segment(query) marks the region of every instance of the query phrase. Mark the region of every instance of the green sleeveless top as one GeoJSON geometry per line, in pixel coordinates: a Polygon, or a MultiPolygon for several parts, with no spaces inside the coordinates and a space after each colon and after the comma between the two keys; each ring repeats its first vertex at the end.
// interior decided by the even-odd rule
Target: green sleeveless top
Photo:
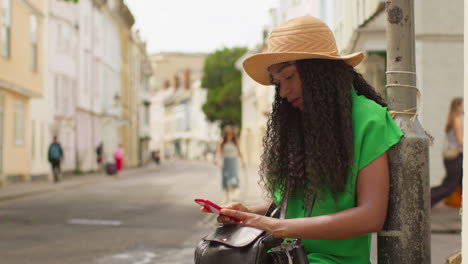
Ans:
{"type": "MultiPolygon", "coordinates": [[[[335,202],[329,191],[323,191],[317,198],[312,212],[312,216],[316,216],[330,214],[345,210],[356,206],[356,188],[358,172],[388,150],[392,146],[399,142],[403,134],[386,109],[373,101],[357,94],[353,88],[352,97],[352,121],[354,136],[354,163],[352,171],[347,181],[346,191],[340,194],[335,202]]],[[[349,239],[337,240],[302,240],[308,253],[309,263],[335,263],[358,264],[370,263],[370,255],[371,233],[363,236],[349,239]]],[[[287,218],[298,218],[305,217],[307,213],[302,202],[302,197],[292,195],[288,201],[287,218]]],[[[281,193],[277,192],[275,195],[275,202],[279,205],[281,198],[281,193]]]]}

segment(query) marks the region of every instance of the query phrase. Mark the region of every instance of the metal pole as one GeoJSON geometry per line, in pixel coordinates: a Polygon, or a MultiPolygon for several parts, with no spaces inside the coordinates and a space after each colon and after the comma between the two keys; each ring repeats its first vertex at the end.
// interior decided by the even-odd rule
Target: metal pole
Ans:
{"type": "Polygon", "coordinates": [[[405,135],[401,142],[389,151],[390,181],[390,195],[387,219],[383,229],[378,235],[378,264],[430,263],[430,200],[429,177],[429,141],[423,128],[416,117],[419,93],[416,86],[413,0],[391,0],[386,2],[387,24],[387,92],[389,109],[396,112],[395,120],[405,135]]]}

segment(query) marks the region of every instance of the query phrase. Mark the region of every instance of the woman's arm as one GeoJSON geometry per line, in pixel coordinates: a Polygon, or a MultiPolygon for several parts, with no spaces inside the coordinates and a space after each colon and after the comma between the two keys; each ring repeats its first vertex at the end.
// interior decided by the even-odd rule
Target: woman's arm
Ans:
{"type": "Polygon", "coordinates": [[[357,185],[357,207],[332,214],[314,217],[281,220],[232,210],[222,210],[222,214],[233,216],[243,219],[242,224],[259,228],[265,230],[277,237],[285,237],[307,239],[344,239],[356,237],[381,230],[386,218],[388,204],[389,184],[389,174],[387,153],[385,153],[358,172],[357,185]]]}
{"type": "Polygon", "coordinates": [[[462,123],[461,116],[454,118],[454,129],[456,138],[458,142],[462,147],[463,145],[463,128],[462,123]]]}
{"type": "Polygon", "coordinates": [[[247,208],[249,212],[261,215],[265,215],[269,207],[272,202],[271,200],[268,200],[264,202],[256,205],[250,206],[247,207],[247,208]]]}
{"type": "Polygon", "coordinates": [[[236,145],[238,152],[241,163],[244,168],[245,166],[245,161],[244,161],[242,153],[240,149],[240,141],[241,140],[237,139],[237,143],[236,145]]]}
{"type": "Polygon", "coordinates": [[[218,167],[222,167],[222,141],[221,139],[218,143],[217,147],[216,158],[216,163],[218,167]]]}

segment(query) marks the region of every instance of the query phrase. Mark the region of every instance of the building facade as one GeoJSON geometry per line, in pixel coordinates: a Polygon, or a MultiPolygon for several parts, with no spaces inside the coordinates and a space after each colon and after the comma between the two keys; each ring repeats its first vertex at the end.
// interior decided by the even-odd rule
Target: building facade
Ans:
{"type": "Polygon", "coordinates": [[[146,54],[146,43],[141,42],[140,46],[141,58],[140,76],[139,95],[138,101],[139,109],[138,107],[139,123],[139,137],[138,135],[139,143],[139,165],[141,166],[147,163],[150,159],[150,147],[151,133],[150,129],[151,115],[151,101],[150,80],[153,73],[150,61],[146,54]]]}
{"type": "Polygon", "coordinates": [[[242,93],[241,97],[242,101],[242,128],[240,138],[241,146],[241,150],[244,156],[244,160],[247,164],[256,165],[260,164],[260,159],[263,149],[263,139],[266,134],[268,116],[270,114],[275,92],[274,86],[264,86],[256,82],[249,76],[244,71],[241,63],[248,57],[265,49],[266,47],[264,46],[248,52],[241,57],[236,64],[236,66],[242,73],[242,93]]]}
{"type": "MultiPolygon", "coordinates": [[[[41,0],[18,1],[12,0],[2,0],[1,5],[0,24],[1,28],[0,49],[0,186],[13,181],[20,180],[27,181],[31,180],[32,158],[32,146],[36,147],[33,155],[40,155],[36,142],[32,143],[32,136],[31,99],[43,96],[44,78],[44,57],[42,51],[44,47],[44,26],[45,1],[41,0]]],[[[42,120],[38,124],[34,123],[34,132],[40,129],[44,135],[48,125],[42,120]]]]}
{"type": "MultiPolygon", "coordinates": [[[[31,177],[33,180],[37,178],[49,179],[50,166],[48,162],[48,147],[52,140],[53,136],[52,126],[54,118],[53,116],[54,106],[48,103],[53,100],[53,92],[50,83],[53,78],[49,73],[50,63],[53,63],[48,55],[51,52],[55,52],[50,48],[50,44],[56,46],[58,41],[53,41],[51,34],[56,33],[58,21],[50,17],[52,12],[57,12],[57,9],[67,9],[67,5],[54,5],[57,3],[47,0],[44,7],[43,26],[44,45],[42,51],[43,57],[42,70],[44,74],[43,83],[43,92],[41,97],[36,97],[31,100],[31,135],[30,133],[31,143],[30,149],[31,157],[31,177]]],[[[69,18],[64,20],[74,24],[75,17],[73,15],[69,18]]]]}
{"type": "Polygon", "coordinates": [[[151,114],[150,109],[151,104],[150,83],[150,79],[153,73],[149,59],[146,50],[146,43],[140,37],[139,32],[132,32],[130,46],[130,76],[129,76],[131,92],[128,96],[129,122],[122,127],[128,132],[126,141],[128,145],[127,150],[131,155],[129,162],[132,166],[140,166],[146,164],[150,157],[149,143],[151,138],[150,131],[150,119],[151,114]]]}
{"type": "Polygon", "coordinates": [[[132,53],[131,53],[133,45],[132,34],[131,28],[134,23],[134,19],[127,7],[120,10],[122,21],[122,26],[120,30],[121,44],[121,95],[120,102],[122,110],[121,118],[123,123],[121,127],[121,142],[126,155],[125,166],[128,167],[133,167],[137,165],[136,156],[137,158],[137,153],[134,149],[134,139],[136,136],[136,124],[132,119],[132,115],[134,110],[132,107],[135,103],[134,101],[135,87],[132,82],[132,53]]]}
{"type": "Polygon", "coordinates": [[[99,102],[101,106],[101,132],[102,142],[104,146],[104,156],[105,162],[114,162],[113,154],[115,150],[121,142],[120,128],[122,124],[121,119],[121,106],[120,102],[121,94],[121,42],[119,26],[119,1],[115,0],[110,0],[99,7],[99,12],[97,12],[96,22],[95,26],[99,29],[96,33],[95,38],[97,40],[97,55],[98,63],[97,68],[98,80],[97,84],[102,92],[101,102],[99,102]]]}
{"type": "MultiPolygon", "coordinates": [[[[441,154],[445,135],[444,128],[452,98],[463,95],[463,0],[452,1],[448,7],[438,0],[415,0],[414,4],[416,63],[417,85],[422,95],[419,104],[419,118],[425,130],[435,139],[430,149],[430,179],[431,185],[438,185],[445,175],[445,171],[441,154]]],[[[371,1],[355,0],[351,1],[335,0],[335,26],[334,30],[339,46],[344,54],[363,50],[366,54],[366,58],[358,68],[364,76],[386,98],[385,84],[386,80],[385,72],[386,66],[386,15],[384,1],[371,1]]]]}
{"type": "MultiPolygon", "coordinates": [[[[72,2],[52,0],[1,0],[0,5],[2,11],[0,15],[0,173],[0,186],[15,181],[28,181],[40,178],[51,179],[47,154],[48,148],[55,135],[65,151],[62,163],[62,171],[79,173],[97,170],[96,148],[100,142],[104,143],[104,158],[113,163],[113,152],[122,141],[121,128],[129,122],[121,109],[124,108],[122,93],[133,95],[132,89],[148,93],[134,98],[134,123],[138,125],[142,115],[147,114],[143,121],[148,121],[142,130],[136,130],[132,137],[136,138],[136,147],[141,137],[149,139],[149,87],[148,80],[151,73],[144,44],[139,41],[137,71],[142,71],[136,78],[134,87],[131,86],[131,43],[133,39],[131,28],[135,20],[123,0],[83,0],[76,3],[72,2]],[[137,105],[147,106],[142,108],[137,105]]],[[[143,155],[136,152],[133,156],[136,161],[142,155],[148,156],[147,149],[143,155]]]]}
{"type": "Polygon", "coordinates": [[[201,105],[194,105],[191,100],[192,94],[192,86],[197,80],[201,80],[204,62],[207,55],[203,54],[169,53],[160,53],[149,56],[153,71],[153,75],[150,80],[152,97],[150,110],[151,114],[150,128],[151,132],[150,151],[154,151],[159,150],[162,158],[187,158],[190,156],[186,139],[191,136],[187,136],[191,128],[191,119],[193,108],[201,109],[201,105]]]}
{"type": "Polygon", "coordinates": [[[76,155],[75,170],[79,172],[86,172],[94,170],[97,168],[95,149],[102,139],[101,116],[101,102],[103,93],[102,88],[99,84],[101,80],[99,75],[100,63],[100,53],[99,48],[101,29],[99,25],[100,9],[102,5],[99,1],[78,1],[79,11],[79,46],[78,51],[79,55],[78,79],[76,103],[76,155]]]}
{"type": "Polygon", "coordinates": [[[79,40],[78,23],[79,12],[75,5],[65,2],[49,0],[48,5],[47,19],[48,23],[48,34],[47,57],[46,86],[49,93],[47,98],[42,98],[51,105],[50,137],[47,141],[49,145],[56,136],[62,147],[64,154],[64,158],[61,165],[62,171],[71,171],[75,170],[77,153],[76,131],[77,119],[76,120],[78,77],[79,40]]]}

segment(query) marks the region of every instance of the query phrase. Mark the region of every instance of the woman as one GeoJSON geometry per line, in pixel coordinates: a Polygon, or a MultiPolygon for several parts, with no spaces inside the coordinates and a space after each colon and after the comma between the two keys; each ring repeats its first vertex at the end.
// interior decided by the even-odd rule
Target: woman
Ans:
{"type": "Polygon", "coordinates": [[[116,171],[119,172],[122,170],[123,166],[123,157],[124,153],[123,152],[122,146],[120,143],[114,153],[114,157],[116,166],[116,171]]]}
{"type": "Polygon", "coordinates": [[[217,162],[218,167],[222,169],[222,186],[226,196],[225,200],[227,204],[229,202],[239,199],[237,190],[239,187],[238,166],[239,159],[240,157],[243,167],[244,165],[242,156],[239,145],[239,140],[235,134],[233,126],[226,125],[223,130],[223,136],[219,142],[218,141],[216,164],[217,162]]]}
{"type": "Polygon", "coordinates": [[[444,198],[448,197],[451,193],[455,191],[456,187],[462,184],[463,171],[462,167],[463,163],[463,126],[464,104],[462,98],[454,98],[451,103],[450,110],[445,129],[447,140],[447,146],[458,150],[459,154],[453,158],[445,157],[444,159],[444,163],[447,173],[441,185],[433,188],[431,188],[431,206],[433,207],[444,198]]]}
{"type": "Polygon", "coordinates": [[[245,71],[256,81],[264,85],[274,84],[276,92],[264,142],[264,149],[261,159],[260,175],[270,199],[257,205],[247,207],[237,202],[223,207],[218,222],[233,223],[225,216],[233,216],[243,220],[240,224],[262,229],[277,237],[302,239],[310,263],[369,263],[371,233],[381,230],[386,218],[389,188],[389,175],[387,150],[398,142],[403,135],[387,111],[385,102],[353,67],[361,62],[364,56],[362,52],[340,57],[332,32],[325,23],[314,17],[300,17],[288,21],[273,30],[269,39],[267,52],[250,56],[243,64],[245,71]],[[286,219],[277,219],[263,216],[272,201],[279,206],[285,191],[289,194],[286,219]],[[307,213],[312,206],[311,218],[307,213]]]}

